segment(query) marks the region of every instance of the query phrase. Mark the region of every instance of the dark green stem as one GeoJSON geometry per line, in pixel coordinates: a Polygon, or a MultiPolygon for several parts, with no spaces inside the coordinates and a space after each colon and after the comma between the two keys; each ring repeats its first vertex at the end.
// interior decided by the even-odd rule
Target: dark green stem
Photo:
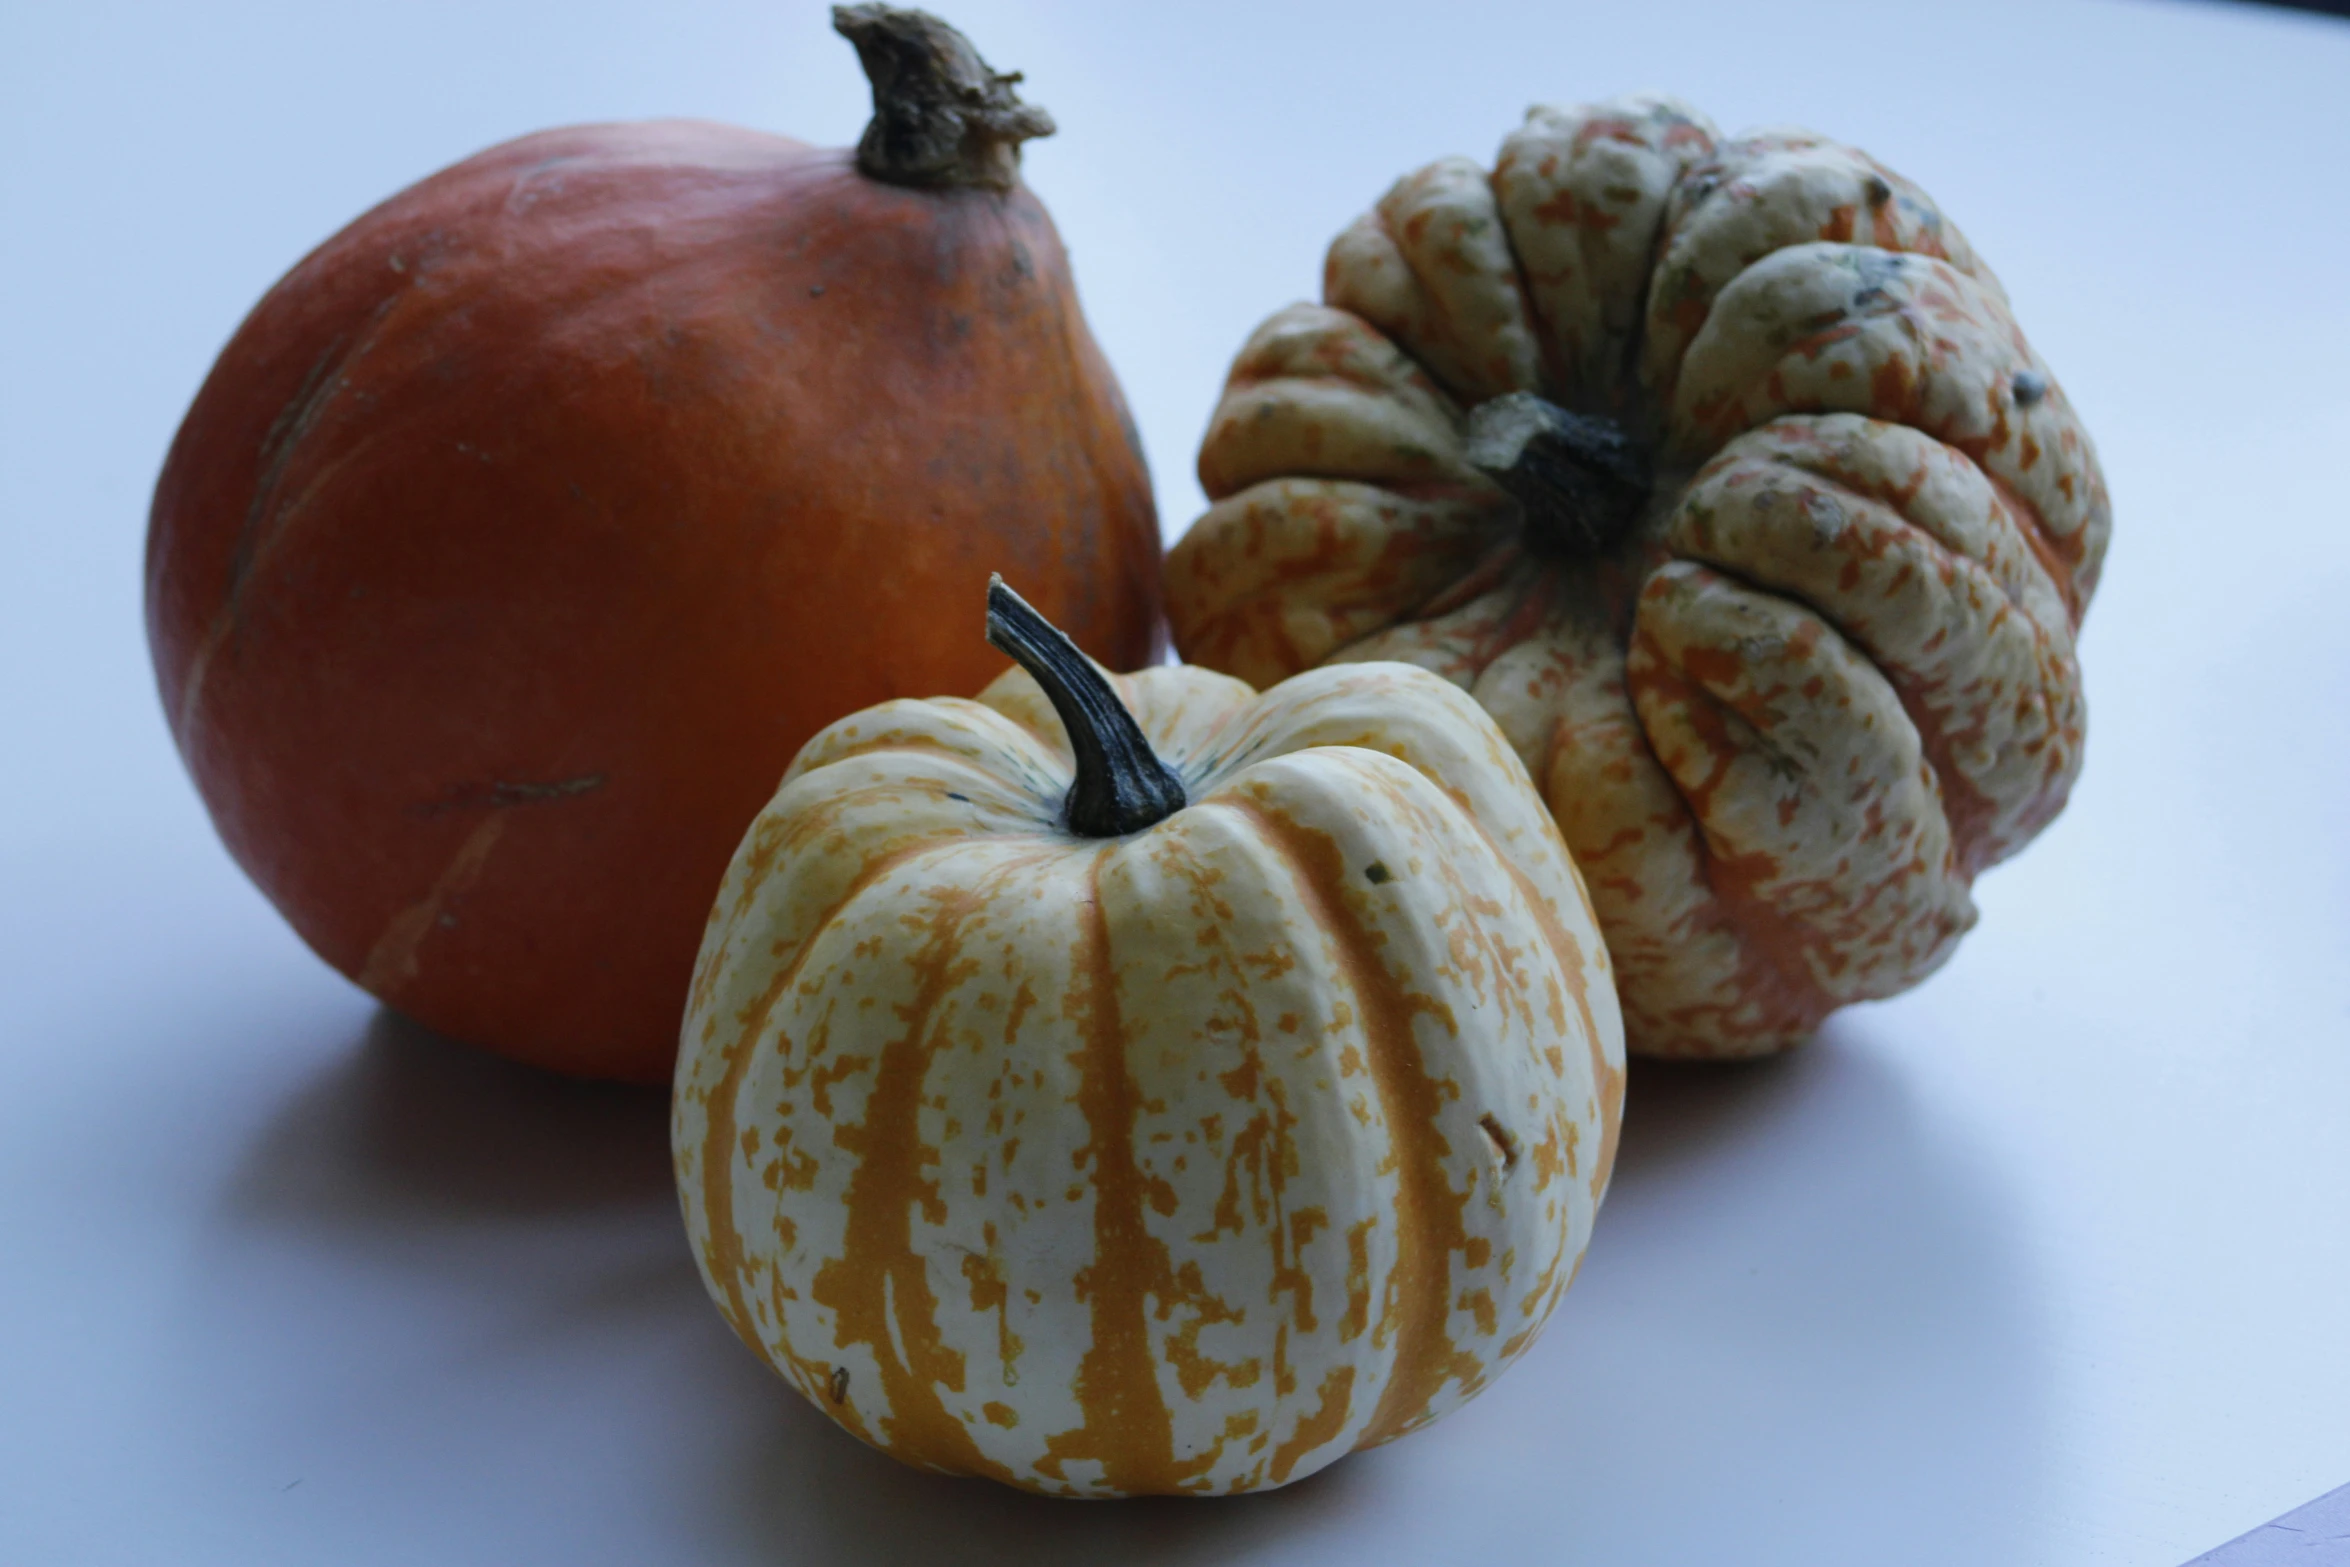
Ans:
{"type": "Polygon", "coordinates": [[[871,178],[895,185],[929,188],[977,187],[1002,191],[1017,185],[1021,142],[1053,133],[1053,121],[1042,109],[1022,103],[1013,89],[1022,77],[995,73],[957,30],[929,13],[879,4],[834,7],[833,27],[853,44],[872,87],[875,112],[857,147],[857,167],[871,178]]]}
{"type": "Polygon", "coordinates": [[[1064,634],[995,576],[989,581],[987,639],[1033,676],[1052,703],[1065,728],[1075,760],[1076,778],[1065,799],[1064,820],[1071,831],[1085,838],[1106,838],[1140,832],[1185,807],[1186,795],[1180,777],[1157,756],[1136,721],[1096,666],[1064,634]]]}
{"type": "Polygon", "coordinates": [[[1584,558],[1604,552],[1625,538],[1636,525],[1650,488],[1647,458],[1621,429],[1608,420],[1569,412],[1532,393],[1521,392],[1490,399],[1470,412],[1466,453],[1468,461],[1519,502],[1524,514],[1527,545],[1538,554],[1584,558]]]}

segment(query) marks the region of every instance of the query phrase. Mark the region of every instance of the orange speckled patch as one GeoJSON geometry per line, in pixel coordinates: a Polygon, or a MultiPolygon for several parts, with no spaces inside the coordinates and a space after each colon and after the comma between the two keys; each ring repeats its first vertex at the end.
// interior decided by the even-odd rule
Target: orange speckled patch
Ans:
{"type": "Polygon", "coordinates": [[[2112,518],[2105,483],[2079,415],[2017,327],[2001,282],[1925,192],[1858,150],[1804,131],[1722,138],[1686,104],[1641,95],[1578,108],[1531,110],[1481,185],[1464,159],[1409,175],[1330,248],[1323,306],[1285,310],[1245,350],[1200,454],[1214,504],[1169,555],[1169,613],[1184,656],[1267,683],[1318,663],[1399,660],[1437,671],[1489,707],[1544,790],[1606,931],[1634,1046],[1666,1056],[1753,1056],[1797,1044],[1836,1006],[1897,993],[1934,970],[1972,921],[1971,878],[2021,847],[2061,809],[2082,760],[2082,698],[2072,640],[2098,579],[2112,518]],[[1466,461],[1463,432],[1477,403],[1520,388],[1613,423],[1653,459],[1653,489],[1630,537],[1593,559],[1548,557],[1516,540],[1512,509],[1466,461]],[[1343,345],[1358,374],[1343,405],[1281,343],[1306,339],[1343,345]],[[1714,588],[1651,594],[1660,574],[1698,564],[1717,573],[1714,588]]]}
{"type": "Polygon", "coordinates": [[[1194,804],[1141,835],[1089,843],[1051,826],[1068,773],[1024,676],[992,687],[984,703],[896,703],[818,738],[750,834],[720,893],[684,1026],[673,1130],[682,1206],[710,1292],[746,1342],[820,1410],[903,1460],[1063,1495],[1220,1492],[1277,1486],[1439,1416],[1482,1388],[1526,1341],[1586,1243],[1599,1192],[1542,1168],[1614,1137],[1622,1042],[1597,932],[1563,845],[1505,740],[1475,704],[1431,674],[1385,667],[1322,672],[1263,698],[1197,670],[1158,670],[1120,682],[1157,743],[1184,747],[1194,804]]]}

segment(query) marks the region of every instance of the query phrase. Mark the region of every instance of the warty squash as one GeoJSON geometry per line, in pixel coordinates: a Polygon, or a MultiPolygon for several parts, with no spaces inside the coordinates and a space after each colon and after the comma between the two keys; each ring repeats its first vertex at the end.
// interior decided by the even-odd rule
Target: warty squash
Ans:
{"type": "Polygon", "coordinates": [[[2062,389],[2016,327],[2003,286],[1924,192],[1857,150],[1800,130],[1724,138],[1694,109],[1665,97],[1632,97],[1571,110],[1533,109],[1490,170],[1455,157],[1408,175],[1330,247],[1321,303],[1276,313],[1242,349],[1198,460],[1211,505],[1169,557],[1169,614],[1185,658],[1263,684],[1326,661],[1410,660],[1473,692],[1517,746],[1579,861],[1617,963],[1632,1049],[1677,1057],[1763,1054],[1799,1042],[1837,1005],[1899,992],[1936,968],[1973,921],[1972,877],[2028,842],[2061,808],[2082,760],[2084,713],[2074,634],[2097,583],[2111,520],[2092,443],[2062,389]]]}
{"type": "Polygon", "coordinates": [[[1066,1495],[1244,1491],[1280,1485],[1435,1419],[1479,1391],[1533,1340],[1574,1274],[1610,1172],[1623,1082],[1621,1026],[1605,951],[1558,833],[1492,721],[1451,684],[1403,664],[1332,667],[1258,695],[1236,679],[1176,666],[1108,679],[1000,585],[991,596],[990,635],[1023,663],[973,700],[899,701],[844,719],[809,742],[732,862],[703,945],[679,1058],[672,1130],[683,1209],[706,1284],[738,1335],[822,1411],[905,1462],[1066,1495]]]}

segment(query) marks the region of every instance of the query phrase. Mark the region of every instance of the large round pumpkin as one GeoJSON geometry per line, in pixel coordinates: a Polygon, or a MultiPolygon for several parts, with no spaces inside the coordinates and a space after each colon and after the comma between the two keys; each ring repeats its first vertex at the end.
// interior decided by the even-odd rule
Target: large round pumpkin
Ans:
{"type": "Polygon", "coordinates": [[[2059,811],[2082,759],[2083,711],[2073,635],[2095,585],[2111,522],[2091,442],[2053,376],[2022,338],[2001,285],[1927,196],[1859,151],[1803,132],[1724,139],[1685,104],[1647,97],[1530,114],[1491,170],[1453,158],[1404,178],[1330,249],[1322,306],[1296,305],[1271,318],[1242,350],[1199,460],[1212,505],[1171,555],[1169,609],[1184,657],[1262,684],[1324,660],[1406,659],[1465,686],[1499,719],[1544,792],[1588,882],[1617,965],[1633,1048],[1668,1055],[1754,1055],[1802,1040],[1834,1006],[1900,991],[1939,965],[1974,918],[1971,878],[2027,841],[2059,811]]]}
{"type": "Polygon", "coordinates": [[[1121,667],[1157,654],[1159,545],[1145,469],[1114,379],[1086,330],[1055,228],[1016,174],[1019,141],[1051,128],[948,29],[918,14],[863,7],[837,14],[875,79],[876,120],[857,154],[703,122],[592,126],[534,135],[470,158],[360,217],[275,286],[225,348],[175,440],[154,498],[148,558],[148,626],[170,726],[229,849],[317,952],[373,993],[438,1030],[521,1058],[583,1073],[658,1081],[667,1072],[702,919],[731,849],[800,744],[840,714],[894,696],[979,688],[995,664],[960,628],[992,568],[1018,571],[1041,603],[1121,667]]]}
{"type": "Polygon", "coordinates": [[[851,1431],[907,1462],[1065,1495],[1246,1491],[1279,1485],[1431,1421],[1477,1393],[1534,1339],[1574,1274],[1611,1166],[1622,1090],[1622,1033],[1605,952],[1565,848],[1508,744],[1468,696],[1424,671],[1392,663],[1316,671],[1264,694],[1197,668],[1158,668],[1108,683],[1000,590],[994,631],[1025,664],[970,701],[896,702],[844,720],[813,740],[742,844],[714,908],[685,1026],[672,1114],[682,1205],[706,1283],[736,1332],[800,1392],[851,1431]]]}

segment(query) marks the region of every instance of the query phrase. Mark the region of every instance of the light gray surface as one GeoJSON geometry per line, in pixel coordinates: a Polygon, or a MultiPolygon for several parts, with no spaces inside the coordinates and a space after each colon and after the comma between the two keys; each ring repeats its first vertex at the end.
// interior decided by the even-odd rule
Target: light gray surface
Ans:
{"type": "Polygon", "coordinates": [[[1063,125],[1029,167],[1073,243],[1090,313],[1135,402],[1173,531],[1198,505],[1188,463],[1228,357],[1259,316],[1314,289],[1325,240],[1394,175],[1444,152],[1488,156],[1526,102],[1669,86],[1732,126],[1796,119],[1857,140],[1935,192],[1992,262],[2102,444],[2118,505],[2117,545],[2084,641],[2093,737],[2074,806],[2029,854],[1982,883],[1983,922],[1945,973],[1908,999],[1850,1014],[1794,1061],[1719,1075],[1636,1071],[1622,1169],[1584,1274],[1537,1350],[1458,1418],[1282,1494],[1239,1503],[1070,1507],[910,1474],[852,1444],[753,1367],[700,1296],[671,1206],[657,1097],[566,1086],[466,1056],[382,1017],[299,947],[216,847],[158,719],[140,633],[137,571],[146,492],[179,413],[240,313],[305,248],[389,190],[487,142],[560,121],[688,112],[846,142],[864,114],[849,56],[811,5],[79,3],[0,12],[0,1559],[13,1563],[1463,1561],[2169,1567],[2350,1477],[2350,1134],[2350,535],[2338,467],[2350,451],[2348,26],[2242,8],[2120,4],[1922,6],[961,5],[954,15],[1063,125]]]}
{"type": "Polygon", "coordinates": [[[2186,1567],[2342,1567],[2350,1562],[2350,1485],[2346,1485],[2191,1562],[2186,1567]]]}

